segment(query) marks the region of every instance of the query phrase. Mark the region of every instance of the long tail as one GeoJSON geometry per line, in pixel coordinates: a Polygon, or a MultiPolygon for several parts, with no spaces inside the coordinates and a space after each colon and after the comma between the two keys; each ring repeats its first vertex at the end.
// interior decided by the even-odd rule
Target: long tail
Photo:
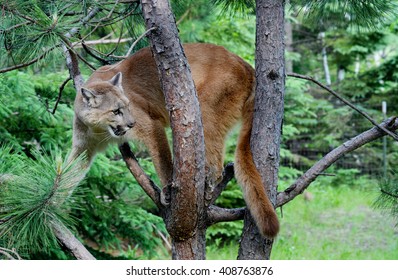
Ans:
{"type": "Polygon", "coordinates": [[[251,214],[254,219],[261,234],[266,237],[273,238],[278,234],[279,228],[279,222],[273,206],[266,193],[261,176],[254,164],[250,147],[250,139],[252,127],[253,113],[253,101],[251,96],[244,106],[243,111],[243,118],[242,125],[236,150],[235,161],[235,175],[238,182],[242,188],[245,200],[251,214]]]}

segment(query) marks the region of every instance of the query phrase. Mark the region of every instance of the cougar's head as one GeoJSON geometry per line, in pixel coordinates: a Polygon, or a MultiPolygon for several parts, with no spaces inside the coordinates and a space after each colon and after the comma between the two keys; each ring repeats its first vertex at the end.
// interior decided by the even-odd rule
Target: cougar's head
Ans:
{"type": "Polygon", "coordinates": [[[134,126],[135,121],[131,114],[129,107],[129,101],[124,92],[122,86],[122,73],[118,72],[113,78],[108,81],[97,81],[89,83],[87,86],[82,88],[81,92],[84,105],[79,115],[83,122],[95,133],[104,133],[108,132],[111,137],[115,138],[119,138],[126,134],[126,132],[134,126]]]}

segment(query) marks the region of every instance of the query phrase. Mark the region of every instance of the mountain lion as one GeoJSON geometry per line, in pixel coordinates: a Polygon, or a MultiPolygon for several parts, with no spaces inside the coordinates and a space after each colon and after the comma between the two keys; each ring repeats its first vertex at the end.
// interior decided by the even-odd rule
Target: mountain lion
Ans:
{"type": "MultiPolygon", "coordinates": [[[[165,103],[155,63],[149,48],[144,48],[129,58],[113,66],[104,66],[94,72],[75,99],[75,111],[72,159],[86,151],[88,160],[86,167],[88,168],[95,154],[111,143],[121,143],[134,139],[142,141],[148,149],[162,184],[166,185],[172,178],[172,158],[164,128],[169,125],[169,115],[165,103]]],[[[279,223],[273,207],[266,193],[259,173],[254,165],[250,148],[250,139],[254,106],[254,86],[255,82],[254,69],[241,58],[222,47],[209,44],[185,44],[184,48],[196,87],[201,108],[206,148],[206,166],[216,178],[221,177],[223,168],[224,144],[227,133],[241,118],[243,120],[236,150],[235,165],[235,172],[238,183],[242,187],[246,203],[261,233],[268,237],[275,237],[279,229],[279,223]]]]}

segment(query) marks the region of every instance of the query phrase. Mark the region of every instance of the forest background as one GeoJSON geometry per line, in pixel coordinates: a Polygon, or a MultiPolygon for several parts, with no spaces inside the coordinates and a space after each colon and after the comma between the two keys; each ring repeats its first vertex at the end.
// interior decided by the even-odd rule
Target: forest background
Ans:
{"type": "MultiPolygon", "coordinates": [[[[280,211],[282,230],[275,243],[271,259],[397,259],[398,246],[394,215],[379,208],[395,211],[381,190],[394,202],[397,191],[394,170],[398,164],[398,144],[389,137],[367,145],[341,159],[311,185],[308,191],[280,211]]],[[[286,23],[287,71],[311,76],[331,87],[379,122],[386,118],[381,110],[383,101],[387,103],[388,115],[397,115],[398,94],[397,89],[397,45],[398,19],[387,18],[375,28],[350,24],[339,19],[337,11],[330,7],[328,20],[316,21],[307,20],[304,7],[286,5],[286,23]]],[[[128,173],[116,146],[97,156],[87,177],[73,195],[73,199],[60,211],[65,223],[73,228],[76,234],[95,257],[101,259],[150,259],[169,258],[170,243],[162,220],[156,214],[156,208],[128,173]]],[[[71,148],[74,91],[61,51],[56,50],[27,68],[1,73],[0,80],[0,173],[4,174],[8,167],[23,169],[29,166],[29,172],[42,173],[64,159],[71,148]]],[[[334,97],[310,82],[288,77],[286,86],[285,107],[279,189],[284,189],[326,153],[352,137],[372,127],[368,121],[334,97]]],[[[173,8],[183,42],[206,42],[222,45],[254,65],[255,16],[253,10],[224,10],[222,6],[201,1],[175,1],[173,8]]],[[[127,54],[132,42],[145,31],[138,10],[136,15],[95,29],[86,40],[86,45],[102,53],[113,52],[114,56],[127,54]]],[[[67,259],[71,257],[58,243],[39,231],[25,231],[26,235],[10,237],[11,232],[0,236],[0,248],[14,249],[20,257],[34,259],[67,259]]],[[[235,259],[243,222],[214,224],[208,231],[208,258],[235,259]]],[[[244,203],[239,187],[232,181],[216,203],[225,207],[242,207],[244,203]]],[[[143,146],[136,142],[133,148],[146,172],[156,179],[156,173],[143,146]]],[[[0,70],[15,64],[6,43],[0,49],[0,70]]],[[[226,163],[233,161],[236,133],[232,133],[228,141],[226,163]]],[[[79,49],[81,57],[95,68],[101,65],[83,47],[79,49]]],[[[30,52],[22,48],[20,54],[27,62],[38,55],[33,45],[30,52]]],[[[50,33],[34,43],[51,45],[52,37],[50,33]]],[[[57,5],[46,8],[56,12],[61,20],[67,17],[57,5]]],[[[148,44],[145,38],[137,42],[134,52],[148,44]]],[[[46,20],[40,7],[32,11],[33,15],[46,20]]],[[[89,66],[82,64],[83,75],[87,78],[92,71],[89,66]]],[[[1,29],[11,26],[8,18],[1,18],[1,29]]],[[[28,188],[15,195],[27,196],[32,189],[28,188]]],[[[7,32],[1,32],[2,42],[7,42],[7,32]]],[[[27,197],[25,203],[30,203],[32,198],[27,197]]]]}

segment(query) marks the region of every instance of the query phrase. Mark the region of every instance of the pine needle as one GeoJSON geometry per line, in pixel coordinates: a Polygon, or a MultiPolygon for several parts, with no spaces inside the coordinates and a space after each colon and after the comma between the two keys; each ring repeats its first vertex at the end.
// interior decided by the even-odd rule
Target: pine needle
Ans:
{"type": "MultiPolygon", "coordinates": [[[[55,248],[59,246],[51,226],[53,222],[62,223],[68,226],[73,225],[73,218],[68,215],[71,207],[74,207],[69,202],[73,190],[79,183],[79,178],[82,178],[83,172],[79,167],[84,156],[71,163],[62,160],[59,154],[50,154],[50,156],[43,155],[36,151],[32,154],[36,159],[27,159],[16,161],[11,160],[14,155],[9,154],[7,161],[8,165],[5,170],[1,167],[0,174],[5,174],[4,171],[8,172],[8,179],[4,180],[0,183],[0,241],[9,248],[16,248],[18,252],[48,252],[51,248],[55,248]]],[[[0,155],[4,154],[4,150],[10,152],[10,148],[0,148],[0,155]]]]}

